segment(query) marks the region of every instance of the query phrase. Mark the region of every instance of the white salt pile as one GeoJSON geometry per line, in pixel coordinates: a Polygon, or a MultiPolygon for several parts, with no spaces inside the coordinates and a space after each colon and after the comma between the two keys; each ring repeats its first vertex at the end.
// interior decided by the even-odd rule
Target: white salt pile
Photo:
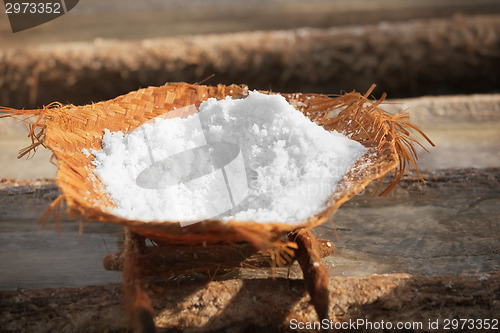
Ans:
{"type": "Polygon", "coordinates": [[[311,121],[288,103],[282,96],[251,92],[248,97],[241,99],[209,100],[200,104],[199,113],[185,118],[157,119],[151,123],[146,123],[129,134],[105,132],[102,151],[93,151],[95,171],[116,204],[112,213],[127,218],[148,221],[156,220],[171,221],[197,221],[208,218],[214,218],[296,224],[322,210],[326,201],[338,182],[348,170],[355,160],[365,152],[365,148],[360,144],[336,132],[329,132],[311,121]]]}

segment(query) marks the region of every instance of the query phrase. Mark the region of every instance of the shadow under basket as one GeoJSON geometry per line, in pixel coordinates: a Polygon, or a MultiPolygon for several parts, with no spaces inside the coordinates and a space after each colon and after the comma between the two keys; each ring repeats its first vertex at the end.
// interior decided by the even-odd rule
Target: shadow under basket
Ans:
{"type": "MultiPolygon", "coordinates": [[[[243,98],[249,94],[246,86],[208,86],[180,83],[170,83],[163,86],[138,90],[108,101],[82,106],[51,104],[41,110],[20,110],[0,108],[8,116],[21,116],[29,125],[32,144],[21,151],[20,156],[27,155],[42,145],[52,150],[58,163],[57,183],[63,194],[50,206],[43,218],[47,218],[65,200],[69,215],[92,221],[122,225],[126,229],[124,252],[120,256],[123,264],[107,264],[124,270],[124,288],[129,312],[138,330],[154,331],[152,306],[147,295],[148,274],[162,274],[161,252],[171,251],[175,247],[212,250],[214,256],[221,254],[219,248],[236,249],[239,255],[227,265],[235,268],[240,267],[252,257],[258,256],[268,258],[272,266],[287,265],[297,259],[302,269],[311,298],[320,319],[328,318],[328,273],[320,261],[321,245],[311,234],[310,229],[327,221],[342,204],[364,189],[366,185],[390,172],[394,173],[394,181],[380,193],[387,195],[401,178],[409,164],[413,164],[417,172],[415,145],[420,143],[410,136],[409,130],[415,130],[430,142],[420,130],[405,120],[409,115],[403,112],[393,115],[378,108],[383,99],[372,101],[368,99],[373,87],[364,95],[354,92],[338,96],[311,94],[281,94],[287,101],[313,121],[330,131],[337,131],[364,145],[367,149],[366,153],[356,161],[331,194],[322,211],[296,225],[280,223],[258,223],[251,221],[225,221],[210,219],[182,227],[179,222],[131,220],[112,214],[114,203],[95,174],[92,160],[83,153],[83,148],[100,150],[104,130],[130,132],[147,121],[170,112],[194,105],[196,111],[202,102],[210,98],[222,99],[226,97],[243,98]],[[145,239],[151,239],[156,246],[146,246],[145,239]],[[155,270],[147,267],[151,261],[155,261],[155,270]]],[[[208,259],[202,267],[183,262],[165,265],[164,273],[172,274],[216,269],[221,266],[207,264],[208,259]]],[[[277,94],[273,92],[262,92],[268,94],[277,94]]]]}

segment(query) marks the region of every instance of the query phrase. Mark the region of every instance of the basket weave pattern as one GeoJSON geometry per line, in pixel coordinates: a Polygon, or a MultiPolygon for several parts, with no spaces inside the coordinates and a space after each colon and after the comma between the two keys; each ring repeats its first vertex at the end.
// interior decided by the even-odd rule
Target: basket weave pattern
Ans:
{"type": "Polygon", "coordinates": [[[193,104],[197,107],[205,100],[212,97],[219,99],[227,97],[242,98],[248,94],[247,87],[234,85],[228,86],[220,85],[215,87],[172,82],[163,86],[141,89],[108,101],[82,106],[53,104],[41,110],[24,110],[2,109],[11,115],[38,117],[30,125],[33,144],[25,150],[24,154],[42,144],[52,150],[58,164],[57,184],[62,191],[69,212],[73,215],[96,221],[123,225],[144,236],[161,243],[192,245],[225,242],[248,242],[261,249],[269,248],[285,234],[299,228],[311,228],[323,223],[345,202],[361,191],[367,184],[391,171],[395,171],[395,181],[381,194],[387,194],[399,179],[410,161],[416,166],[416,156],[413,145],[418,142],[410,137],[407,128],[417,128],[403,120],[406,114],[390,115],[378,108],[379,102],[368,101],[367,97],[355,92],[335,97],[313,94],[282,94],[290,103],[312,120],[328,130],[336,130],[367,146],[367,153],[358,160],[337,186],[322,211],[297,225],[293,226],[278,222],[261,224],[250,221],[241,222],[231,221],[226,223],[218,220],[207,220],[182,228],[177,222],[161,221],[146,222],[126,219],[115,215],[110,211],[114,204],[101,182],[94,174],[91,160],[83,153],[82,148],[100,150],[104,130],[130,132],[147,121],[163,114],[193,104]]]}

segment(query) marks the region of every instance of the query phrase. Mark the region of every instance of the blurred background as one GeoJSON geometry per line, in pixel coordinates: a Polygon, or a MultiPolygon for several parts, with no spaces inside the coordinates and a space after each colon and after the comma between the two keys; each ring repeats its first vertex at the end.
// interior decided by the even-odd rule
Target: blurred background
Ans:
{"type": "MultiPolygon", "coordinates": [[[[81,0],[75,8],[61,17],[29,30],[13,33],[3,7],[0,13],[0,106],[19,108],[40,108],[54,101],[79,105],[110,99],[134,90],[171,81],[202,82],[209,84],[247,84],[249,88],[287,92],[309,92],[335,94],[353,90],[364,92],[374,83],[378,85],[372,96],[376,99],[386,92],[389,98],[386,109],[396,112],[409,108],[411,120],[422,128],[437,145],[428,155],[421,150],[420,164],[427,178],[435,180],[426,187],[410,183],[388,199],[357,198],[341,209],[335,219],[340,238],[337,242],[330,226],[318,229],[318,233],[335,241],[339,250],[330,262],[331,274],[362,276],[377,273],[407,272],[419,274],[435,274],[498,270],[500,251],[498,247],[500,140],[500,1],[496,0],[258,0],[254,1],[216,0],[143,0],[81,0]]],[[[11,119],[0,119],[0,175],[5,185],[0,192],[0,270],[0,287],[67,286],[118,281],[119,277],[102,271],[98,258],[117,250],[115,230],[95,226],[78,238],[76,224],[63,224],[63,236],[38,232],[37,219],[58,192],[53,181],[40,178],[55,178],[57,168],[49,162],[51,152],[41,148],[32,160],[16,160],[18,150],[29,143],[25,126],[11,119]],[[10,255],[14,250],[19,254],[15,263],[10,255]]]]}
{"type": "Polygon", "coordinates": [[[391,98],[449,94],[494,92],[499,90],[499,23],[493,14],[500,14],[500,2],[496,0],[387,0],[239,1],[220,0],[204,1],[154,1],[82,0],[72,11],[52,21],[28,30],[12,33],[5,13],[1,13],[0,32],[0,105],[21,108],[41,107],[51,102],[82,104],[106,100],[139,88],[171,81],[199,82],[214,74],[207,84],[246,84],[253,89],[270,89],[283,92],[337,93],[354,90],[365,91],[375,82],[378,86],[376,94],[387,92],[391,98]]]}

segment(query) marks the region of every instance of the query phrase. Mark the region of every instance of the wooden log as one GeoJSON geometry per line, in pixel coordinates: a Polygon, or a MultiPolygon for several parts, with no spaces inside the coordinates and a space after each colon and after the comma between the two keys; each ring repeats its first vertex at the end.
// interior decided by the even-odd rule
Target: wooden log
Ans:
{"type": "Polygon", "coordinates": [[[129,322],[129,326],[133,328],[136,333],[155,333],[155,328],[153,321],[153,310],[151,300],[149,294],[149,283],[147,279],[146,272],[142,261],[141,256],[144,251],[145,245],[144,238],[126,228],[125,233],[124,251],[123,278],[123,285],[124,295],[129,322]]]}
{"type": "MultiPolygon", "coordinates": [[[[403,274],[378,275],[362,278],[329,277],[329,317],[335,323],[361,319],[373,322],[420,322],[425,326],[431,321],[439,320],[441,329],[445,319],[462,318],[482,319],[497,318],[500,311],[500,272],[465,275],[414,276],[403,274]]],[[[318,321],[303,280],[268,279],[214,281],[178,279],[167,284],[153,285],[152,301],[155,313],[154,319],[158,331],[187,330],[206,332],[228,329],[265,332],[265,330],[288,332],[292,322],[318,321]]],[[[127,325],[124,314],[123,295],[119,284],[94,287],[0,291],[0,331],[87,332],[125,332],[127,325]]],[[[415,197],[418,188],[421,198],[441,198],[444,193],[469,192],[473,189],[482,196],[498,195],[498,185],[500,181],[500,168],[485,169],[441,170],[425,172],[424,177],[429,181],[424,186],[406,177],[392,194],[392,199],[415,197]]],[[[14,186],[13,181],[0,181],[0,202],[3,211],[15,210],[16,206],[10,200],[17,197],[26,204],[27,199],[50,203],[44,196],[53,192],[55,186],[33,188],[26,182],[24,187],[14,186]]],[[[369,197],[371,186],[365,196],[357,197],[346,205],[355,205],[363,201],[389,200],[385,198],[369,197]]],[[[433,331],[425,327],[408,331],[428,332],[433,331]]]]}
{"type": "MultiPolygon", "coordinates": [[[[442,196],[443,191],[450,193],[473,189],[477,192],[496,193],[500,182],[500,168],[465,168],[458,169],[424,170],[422,174],[427,183],[418,182],[410,177],[405,175],[390,196],[390,198],[399,199],[414,197],[418,194],[421,198],[442,196]]],[[[55,180],[44,179],[35,181],[4,178],[0,178],[0,219],[38,219],[48,206],[59,194],[55,180]],[[29,206],[30,210],[21,210],[17,208],[21,205],[29,206]],[[35,185],[36,181],[41,184],[35,185]]],[[[378,184],[376,182],[368,185],[364,196],[357,196],[345,204],[348,205],[352,202],[361,201],[387,200],[387,198],[372,196],[378,184]]],[[[390,177],[386,177],[386,184],[391,181],[390,177]]]]}
{"type": "Polygon", "coordinates": [[[315,308],[317,314],[320,321],[326,320],[328,321],[329,316],[328,312],[329,305],[328,272],[320,259],[320,245],[309,229],[302,229],[288,237],[296,242],[297,242],[298,248],[296,251],[296,256],[303,273],[305,283],[308,291],[311,298],[311,302],[315,308]]]}
{"type": "Polygon", "coordinates": [[[458,16],[451,19],[418,20],[406,23],[390,23],[353,27],[342,27],[331,29],[306,29],[283,31],[241,33],[126,42],[104,41],[97,43],[69,43],[33,48],[0,50],[0,105],[18,108],[41,107],[55,101],[80,105],[110,99],[133,90],[151,85],[160,85],[170,81],[200,82],[215,73],[215,78],[207,83],[235,83],[248,84],[250,88],[288,92],[338,93],[351,90],[366,91],[373,82],[378,85],[378,92],[387,91],[390,98],[397,97],[458,93],[493,92],[500,84],[500,16],[458,16]]]}

